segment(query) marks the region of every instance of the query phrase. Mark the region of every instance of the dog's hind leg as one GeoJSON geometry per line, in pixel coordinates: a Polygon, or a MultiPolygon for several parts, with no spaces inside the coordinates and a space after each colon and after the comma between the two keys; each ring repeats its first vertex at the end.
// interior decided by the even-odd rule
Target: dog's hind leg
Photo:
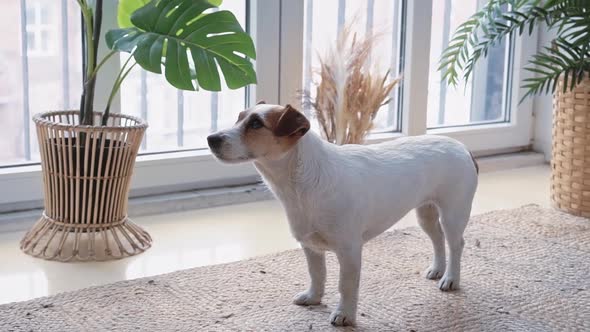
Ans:
{"type": "Polygon", "coordinates": [[[470,200],[468,204],[456,204],[451,207],[445,205],[441,206],[441,223],[449,250],[449,260],[444,274],[439,282],[438,287],[444,291],[459,289],[461,264],[461,260],[464,244],[463,234],[469,219],[471,207],[470,200]]]}
{"type": "Polygon", "coordinates": [[[437,207],[433,204],[426,204],[417,208],[416,211],[418,222],[420,226],[430,238],[432,242],[434,252],[432,265],[427,269],[425,274],[427,279],[440,279],[443,275],[446,266],[445,255],[445,244],[444,235],[439,222],[439,215],[437,207]]]}

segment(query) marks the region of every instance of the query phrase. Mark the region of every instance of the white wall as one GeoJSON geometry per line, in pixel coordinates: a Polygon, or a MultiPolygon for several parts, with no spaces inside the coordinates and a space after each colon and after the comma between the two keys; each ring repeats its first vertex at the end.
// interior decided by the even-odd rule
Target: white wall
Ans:
{"type": "MultiPolygon", "coordinates": [[[[542,152],[545,156],[545,160],[549,161],[551,157],[551,145],[552,111],[552,95],[544,95],[536,96],[533,101],[534,115],[535,113],[533,136],[533,148],[535,151],[542,152]]],[[[555,31],[550,31],[544,26],[539,29],[538,40],[538,49],[540,50],[545,46],[549,46],[551,41],[555,35],[555,31]]]]}

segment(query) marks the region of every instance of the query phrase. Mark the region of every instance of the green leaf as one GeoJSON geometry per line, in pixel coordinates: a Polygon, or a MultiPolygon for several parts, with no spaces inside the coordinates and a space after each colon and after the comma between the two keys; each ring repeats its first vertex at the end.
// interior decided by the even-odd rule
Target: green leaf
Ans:
{"type": "MultiPolygon", "coordinates": [[[[152,0],[119,0],[118,6],[117,19],[119,28],[126,28],[133,27],[131,20],[131,15],[138,9],[144,6],[152,0]]],[[[212,5],[218,7],[222,4],[223,0],[208,0],[212,5]]]]}
{"type": "Polygon", "coordinates": [[[106,37],[108,48],[131,53],[138,64],[146,70],[156,73],[162,73],[162,61],[166,80],[176,88],[187,90],[195,90],[201,88],[211,91],[221,91],[221,73],[229,89],[236,89],[256,82],[256,75],[250,59],[256,59],[255,49],[251,38],[242,28],[233,14],[225,10],[207,13],[202,13],[207,9],[215,7],[209,0],[159,0],[151,2],[134,12],[131,17],[132,27],[112,30],[107,33],[106,37]]]}
{"type": "Polygon", "coordinates": [[[131,20],[131,15],[138,9],[146,5],[151,0],[119,0],[118,7],[117,18],[118,24],[120,28],[126,28],[133,27],[131,20]]]}
{"type": "MultiPolygon", "coordinates": [[[[460,25],[454,34],[450,44],[442,53],[440,62],[448,65],[438,69],[443,71],[443,76],[449,77],[448,82],[455,82],[463,70],[463,76],[468,78],[479,59],[488,55],[488,50],[503,39],[516,33],[523,34],[527,25],[531,28],[536,25],[540,16],[547,13],[544,8],[537,7],[542,4],[542,0],[489,0],[486,5],[472,16],[464,23],[460,25]],[[477,41],[479,35],[481,41],[477,41]]],[[[548,0],[542,6],[548,6],[556,0],[548,0]]]]}
{"type": "Polygon", "coordinates": [[[525,97],[537,94],[542,92],[546,93],[555,92],[559,78],[564,77],[563,91],[572,90],[578,82],[579,84],[580,73],[590,72],[590,58],[585,54],[583,50],[558,37],[555,44],[557,48],[544,48],[529,61],[530,65],[524,68],[536,76],[523,80],[522,88],[528,89],[525,97]]]}

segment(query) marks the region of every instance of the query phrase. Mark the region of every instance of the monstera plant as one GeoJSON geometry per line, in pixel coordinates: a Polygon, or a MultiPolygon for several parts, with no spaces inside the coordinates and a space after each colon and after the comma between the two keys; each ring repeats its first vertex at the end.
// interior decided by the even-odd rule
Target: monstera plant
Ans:
{"type": "Polygon", "coordinates": [[[218,91],[222,88],[222,77],[230,89],[237,89],[256,82],[256,75],[251,60],[256,57],[253,41],[230,11],[218,9],[222,0],[120,0],[118,6],[118,28],[107,32],[105,38],[110,51],[98,62],[98,54],[103,12],[103,0],[76,0],[80,6],[83,19],[83,90],[79,110],[46,112],[35,116],[44,183],[45,210],[41,218],[22,240],[21,247],[26,253],[43,258],[66,261],[120,258],[142,252],[151,246],[150,235],[127,218],[127,198],[135,161],[147,124],[145,120],[118,113],[111,113],[111,106],[124,80],[135,66],[139,66],[148,71],[163,75],[170,84],[179,89],[194,91],[199,89],[218,91]],[[101,67],[118,52],[129,53],[112,85],[106,106],[103,110],[96,110],[94,103],[95,83],[101,67]]]}

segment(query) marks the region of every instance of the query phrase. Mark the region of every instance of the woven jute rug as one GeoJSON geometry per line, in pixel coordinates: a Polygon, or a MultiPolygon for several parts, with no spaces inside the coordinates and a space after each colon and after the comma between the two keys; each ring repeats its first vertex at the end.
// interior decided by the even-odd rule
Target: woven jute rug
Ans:
{"type": "Polygon", "coordinates": [[[590,220],[534,206],[526,206],[518,209],[493,212],[473,217],[466,231],[461,290],[449,294],[436,289],[436,282],[425,279],[422,273],[431,260],[431,245],[424,233],[416,227],[387,233],[370,242],[364,250],[358,321],[356,328],[336,328],[329,325],[328,316],[337,303],[337,265],[333,255],[329,256],[327,294],[321,306],[301,307],[290,304],[294,294],[304,289],[308,277],[302,251],[295,250],[235,263],[191,269],[153,277],[115,283],[28,301],[0,306],[0,331],[328,331],[590,331],[590,220]]]}

